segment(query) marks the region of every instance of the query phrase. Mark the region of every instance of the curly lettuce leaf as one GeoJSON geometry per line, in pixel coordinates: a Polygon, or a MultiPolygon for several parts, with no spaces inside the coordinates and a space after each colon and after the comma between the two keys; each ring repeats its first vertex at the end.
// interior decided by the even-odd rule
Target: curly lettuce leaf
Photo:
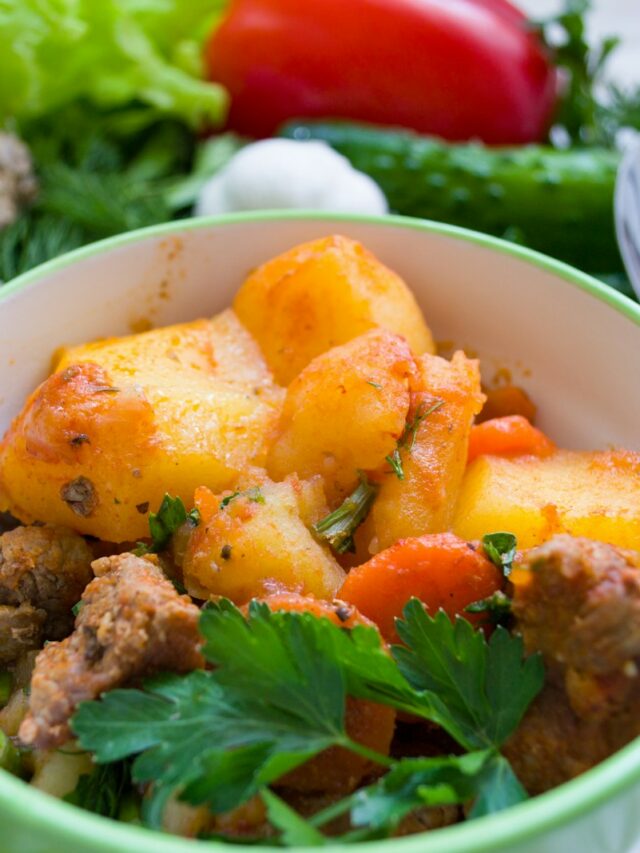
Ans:
{"type": "Polygon", "coordinates": [[[101,107],[115,107],[137,102],[151,107],[150,116],[168,115],[177,117],[194,127],[219,124],[224,120],[227,104],[226,91],[218,85],[202,80],[202,45],[224,6],[223,0],[102,0],[0,0],[0,32],[11,50],[0,50],[0,122],[12,118],[20,122],[48,115],[76,100],[83,99],[101,107]]]}

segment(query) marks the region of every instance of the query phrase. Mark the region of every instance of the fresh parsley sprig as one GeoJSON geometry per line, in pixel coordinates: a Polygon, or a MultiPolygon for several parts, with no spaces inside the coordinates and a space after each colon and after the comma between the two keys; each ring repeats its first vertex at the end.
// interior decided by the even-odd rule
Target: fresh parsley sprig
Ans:
{"type": "Polygon", "coordinates": [[[200,514],[197,508],[187,511],[181,497],[173,497],[166,492],[157,513],[151,512],[148,519],[151,541],[151,545],[139,542],[133,553],[139,556],[149,553],[159,553],[167,548],[174,533],[184,524],[188,521],[195,527],[200,523],[200,514]]]}
{"type": "MultiPolygon", "coordinates": [[[[269,784],[329,746],[340,746],[390,769],[384,782],[339,807],[351,815],[353,829],[346,841],[390,833],[403,813],[442,797],[448,802],[474,801],[479,812],[500,808],[524,795],[497,749],[515,728],[542,683],[542,667],[538,657],[523,660],[522,641],[497,628],[489,643],[463,619],[452,624],[443,612],[432,619],[416,599],[408,604],[398,630],[407,647],[393,647],[393,658],[382,646],[376,630],[359,626],[349,632],[307,613],[272,612],[263,604],[252,602],[247,618],[232,604],[224,600],[204,609],[200,624],[206,658],[215,668],[182,676],[165,675],[146,682],[143,689],[112,690],[99,701],[83,703],[70,722],[81,746],[94,752],[97,763],[109,763],[131,758],[133,783],[151,785],[143,815],[148,824],[159,827],[167,799],[173,795],[194,805],[207,804],[214,813],[226,812],[258,793],[264,794],[271,818],[291,843],[307,833],[302,821],[268,792],[269,784]],[[410,765],[378,754],[350,738],[345,725],[345,704],[348,694],[410,711],[441,725],[477,757],[444,757],[410,765]]],[[[319,823],[313,838],[318,842],[319,823]]]]}
{"type": "Polygon", "coordinates": [[[517,540],[514,534],[507,532],[495,532],[497,533],[485,534],[482,539],[483,548],[486,555],[503,574],[505,578],[510,575],[517,550],[517,540]]]}

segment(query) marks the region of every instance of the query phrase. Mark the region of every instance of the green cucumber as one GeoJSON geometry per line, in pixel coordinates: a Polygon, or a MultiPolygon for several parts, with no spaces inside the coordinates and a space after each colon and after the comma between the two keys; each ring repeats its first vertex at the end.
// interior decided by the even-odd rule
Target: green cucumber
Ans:
{"type": "Polygon", "coordinates": [[[476,143],[451,144],[403,130],[388,129],[346,122],[296,121],[283,126],[279,135],[302,140],[323,140],[349,159],[354,167],[372,177],[384,191],[392,211],[474,229],[518,242],[596,274],[621,272],[623,267],[616,240],[613,215],[613,199],[616,173],[620,158],[616,151],[594,148],[560,150],[539,146],[491,148],[476,143]]]}

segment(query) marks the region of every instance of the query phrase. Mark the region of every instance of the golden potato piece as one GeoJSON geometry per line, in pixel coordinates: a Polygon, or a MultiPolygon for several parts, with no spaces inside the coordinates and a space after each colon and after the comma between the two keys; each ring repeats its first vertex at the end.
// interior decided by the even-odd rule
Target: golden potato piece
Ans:
{"type": "Polygon", "coordinates": [[[412,395],[411,410],[403,447],[399,449],[403,480],[391,472],[386,473],[369,518],[356,540],[373,554],[404,538],[445,531],[451,528],[456,503],[466,464],[469,435],[474,415],[480,411],[484,398],[481,392],[478,361],[467,359],[463,352],[456,352],[450,362],[436,356],[424,355],[417,359],[418,375],[412,395]]]}
{"type": "Polygon", "coordinates": [[[454,531],[465,539],[477,539],[486,533],[502,530],[515,533],[520,548],[533,547],[561,532],[602,541],[621,547],[640,550],[640,455],[625,451],[587,452],[559,451],[546,458],[525,457],[510,459],[493,456],[481,457],[469,466],[464,479],[454,522],[454,531]]]}
{"type": "Polygon", "coordinates": [[[325,482],[325,492],[332,503],[350,493],[358,481],[358,471],[378,468],[393,450],[404,428],[409,407],[409,379],[415,372],[415,362],[405,339],[378,328],[316,357],[288,387],[276,439],[269,452],[267,468],[271,477],[279,481],[292,472],[303,478],[321,474],[325,482]]]}
{"type": "Polygon", "coordinates": [[[190,504],[195,487],[206,484],[219,491],[229,487],[247,463],[263,464],[266,457],[266,437],[277,421],[284,392],[275,385],[256,344],[230,310],[211,320],[200,320],[129,337],[80,346],[63,352],[53,374],[34,392],[0,445],[1,505],[23,521],[39,520],[59,524],[111,541],[131,541],[148,534],[146,511],[157,509],[166,490],[190,504]]]}
{"type": "Polygon", "coordinates": [[[286,385],[316,356],[373,328],[382,327],[405,337],[414,353],[435,352],[433,340],[412,294],[400,277],[388,269],[358,243],[343,236],[332,236],[301,245],[264,264],[249,276],[238,292],[233,306],[239,317],[258,342],[278,383],[286,385]]]}
{"type": "Polygon", "coordinates": [[[189,593],[199,598],[208,598],[210,594],[222,595],[241,605],[254,597],[287,590],[331,600],[344,580],[344,573],[330,553],[313,538],[308,528],[328,512],[320,478],[305,482],[294,476],[281,483],[272,483],[264,473],[253,472],[240,478],[234,493],[216,496],[207,488],[196,489],[195,503],[201,513],[201,522],[191,533],[185,552],[183,564],[184,581],[189,593]]]}

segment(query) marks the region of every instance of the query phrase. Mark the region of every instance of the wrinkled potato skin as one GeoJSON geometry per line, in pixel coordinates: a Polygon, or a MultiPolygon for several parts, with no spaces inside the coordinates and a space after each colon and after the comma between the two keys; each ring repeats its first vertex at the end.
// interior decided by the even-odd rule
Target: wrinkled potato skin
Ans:
{"type": "Polygon", "coordinates": [[[405,337],[414,353],[435,352],[432,336],[412,294],[400,277],[384,266],[357,242],[341,236],[332,236],[301,245],[265,263],[249,276],[236,295],[233,306],[239,318],[258,342],[277,382],[287,386],[316,356],[373,328],[381,327],[405,337]]]}
{"type": "Polygon", "coordinates": [[[325,491],[331,504],[338,502],[356,486],[359,470],[377,469],[393,450],[404,428],[410,404],[409,380],[415,373],[415,361],[404,339],[384,330],[373,330],[357,338],[316,357],[289,386],[275,440],[269,452],[267,468],[272,479],[281,480],[288,474],[295,473],[304,479],[320,472],[325,482],[325,491]]]}
{"type": "Polygon", "coordinates": [[[561,532],[605,542],[624,548],[640,550],[640,454],[624,451],[588,452],[559,451],[546,458],[524,457],[509,459],[493,456],[481,457],[469,466],[464,479],[454,522],[454,531],[463,538],[478,538],[488,531],[505,530],[515,533],[520,548],[534,547],[561,532]]]}
{"type": "Polygon", "coordinates": [[[275,386],[258,348],[230,310],[210,321],[201,320],[120,339],[113,339],[63,351],[54,373],[34,392],[0,445],[0,477],[3,487],[0,504],[23,521],[48,521],[114,542],[135,540],[148,534],[146,510],[156,511],[166,490],[180,497],[190,506],[195,488],[204,483],[219,491],[229,487],[246,464],[264,464],[268,435],[278,420],[283,391],[275,386]]]}
{"type": "Polygon", "coordinates": [[[213,495],[208,488],[196,489],[195,503],[201,513],[201,522],[192,532],[185,551],[183,566],[184,583],[189,593],[197,598],[205,599],[212,595],[223,595],[238,604],[276,592],[289,591],[331,599],[344,580],[344,573],[329,551],[313,538],[308,527],[328,512],[320,478],[310,482],[301,482],[294,476],[281,483],[273,483],[263,474],[252,472],[239,480],[236,488],[243,491],[259,487],[262,503],[240,494],[221,509],[222,495],[213,495]]]}
{"type": "Polygon", "coordinates": [[[419,410],[425,411],[441,400],[442,406],[430,414],[419,424],[412,449],[401,450],[404,479],[400,479],[390,472],[384,474],[379,493],[368,519],[358,535],[358,543],[370,553],[376,553],[405,538],[450,530],[467,459],[469,435],[474,416],[480,411],[484,398],[481,392],[478,361],[467,359],[463,352],[456,352],[451,362],[436,356],[424,355],[417,359],[418,374],[412,393],[410,421],[419,410]]]}

